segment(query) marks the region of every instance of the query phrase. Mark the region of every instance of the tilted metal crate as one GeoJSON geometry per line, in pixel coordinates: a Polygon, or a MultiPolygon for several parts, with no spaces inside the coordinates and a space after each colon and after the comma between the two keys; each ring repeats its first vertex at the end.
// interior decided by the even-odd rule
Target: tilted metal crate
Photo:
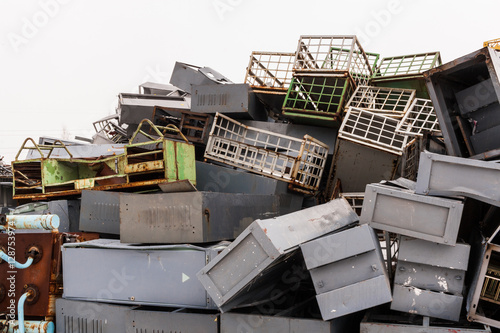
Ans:
{"type": "Polygon", "coordinates": [[[247,69],[244,82],[250,85],[254,91],[259,90],[257,91],[263,90],[267,93],[273,93],[285,92],[288,88],[291,82],[295,53],[277,52],[258,52],[254,51],[250,56],[250,60],[247,69]]]}
{"type": "Polygon", "coordinates": [[[422,137],[425,132],[440,132],[439,123],[431,100],[416,98],[413,101],[409,109],[404,115],[397,127],[396,131],[405,135],[422,137]]]}
{"type": "Polygon", "coordinates": [[[288,182],[295,191],[312,192],[318,190],[328,154],[328,146],[305,134],[303,140],[243,125],[224,115],[217,113],[212,128],[205,152],[205,158],[243,169],[269,177],[288,182]]]}
{"type": "Polygon", "coordinates": [[[427,152],[421,153],[416,189],[416,193],[426,195],[457,196],[461,196],[470,197],[487,203],[496,206],[500,206],[500,188],[493,184],[498,184],[500,173],[500,167],[499,163],[436,154],[427,152]]]}
{"type": "Polygon", "coordinates": [[[347,103],[344,109],[348,109],[351,107],[362,109],[386,116],[398,119],[403,117],[409,109],[415,97],[415,90],[409,89],[388,88],[369,86],[358,86],[347,103]]]}
{"type": "Polygon", "coordinates": [[[426,71],[441,65],[441,61],[440,52],[431,52],[427,53],[422,53],[390,57],[386,57],[381,60],[371,79],[372,86],[410,89],[416,89],[416,97],[429,99],[429,95],[427,90],[423,73],[426,71]]]}

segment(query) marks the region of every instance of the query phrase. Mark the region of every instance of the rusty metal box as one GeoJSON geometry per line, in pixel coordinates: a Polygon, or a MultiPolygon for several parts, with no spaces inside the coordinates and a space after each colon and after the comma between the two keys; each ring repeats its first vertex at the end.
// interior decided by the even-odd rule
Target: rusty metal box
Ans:
{"type": "Polygon", "coordinates": [[[418,195],[409,190],[404,190],[388,186],[376,184],[368,184],[366,188],[362,212],[360,219],[360,223],[367,223],[373,228],[444,244],[452,245],[456,243],[463,207],[462,201],[418,195]]]}
{"type": "Polygon", "coordinates": [[[259,297],[255,290],[261,287],[265,278],[276,279],[274,273],[281,274],[280,265],[288,260],[291,262],[300,244],[354,223],[359,219],[345,199],[336,199],[327,203],[271,219],[254,221],[247,229],[218,256],[198,273],[199,279],[220,310],[227,311],[242,303],[248,297],[259,297]]]}
{"type": "Polygon", "coordinates": [[[300,245],[305,262],[313,281],[323,320],[329,320],[388,302],[392,300],[389,280],[377,235],[372,228],[367,225],[363,225],[329,235],[300,245]]]}
{"type": "Polygon", "coordinates": [[[202,192],[183,192],[181,193],[140,194],[120,195],[120,241],[126,243],[145,243],[156,244],[179,243],[200,243],[235,239],[254,219],[265,218],[270,218],[280,214],[280,197],[276,195],[267,195],[232,193],[202,192]]]}
{"type": "Polygon", "coordinates": [[[226,246],[221,244],[207,247],[202,247],[191,245],[160,245],[156,246],[146,245],[123,244],[116,240],[101,239],[93,241],[74,244],[67,244],[63,247],[62,252],[64,275],[64,298],[82,300],[141,305],[167,306],[210,309],[216,306],[195,276],[197,272],[218,254],[226,246]]]}

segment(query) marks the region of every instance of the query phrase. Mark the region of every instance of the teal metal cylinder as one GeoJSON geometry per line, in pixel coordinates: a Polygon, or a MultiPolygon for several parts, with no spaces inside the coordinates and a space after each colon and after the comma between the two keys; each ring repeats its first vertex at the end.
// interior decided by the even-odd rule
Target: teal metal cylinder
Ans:
{"type": "Polygon", "coordinates": [[[6,224],[0,227],[4,230],[9,227],[13,229],[36,229],[53,230],[58,228],[60,224],[60,220],[58,216],[51,214],[46,215],[6,215],[6,224]]]}

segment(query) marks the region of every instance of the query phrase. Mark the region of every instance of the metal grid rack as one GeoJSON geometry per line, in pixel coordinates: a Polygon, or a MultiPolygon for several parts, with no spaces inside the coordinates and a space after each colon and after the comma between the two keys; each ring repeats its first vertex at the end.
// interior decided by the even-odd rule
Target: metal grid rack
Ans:
{"type": "Polygon", "coordinates": [[[481,299],[498,304],[500,304],[500,265],[497,263],[490,263],[487,269],[483,286],[480,297],[481,299]]]}
{"type": "Polygon", "coordinates": [[[255,88],[287,90],[292,80],[292,73],[294,62],[295,53],[273,52],[261,52],[255,51],[251,54],[244,82],[255,88]]]}
{"type": "Polygon", "coordinates": [[[220,162],[272,178],[289,182],[292,186],[296,186],[295,190],[302,191],[298,188],[314,191],[318,189],[328,153],[328,146],[321,142],[307,135],[300,139],[246,126],[224,115],[217,113],[214,120],[205,152],[205,158],[220,162]]]}
{"type": "Polygon", "coordinates": [[[416,181],[417,177],[418,169],[419,164],[422,145],[421,140],[413,139],[408,143],[403,152],[401,161],[402,165],[401,170],[401,177],[415,181],[416,181]]]}
{"type": "Polygon", "coordinates": [[[410,107],[411,104],[415,97],[415,90],[409,89],[390,88],[369,86],[358,86],[357,88],[346,105],[346,110],[350,107],[354,107],[363,109],[394,118],[402,118],[410,107]]]}
{"type": "Polygon", "coordinates": [[[340,128],[338,137],[344,139],[374,148],[401,156],[408,143],[408,138],[404,135],[398,134],[395,130],[398,124],[397,120],[365,110],[351,107],[348,111],[340,128]]]}
{"type": "Polygon", "coordinates": [[[341,71],[347,71],[351,74],[358,84],[367,85],[369,79],[373,73],[372,69],[375,64],[370,64],[370,60],[377,61],[378,57],[373,54],[369,58],[360,44],[356,36],[302,36],[300,37],[295,57],[294,71],[324,70],[341,71]]]}
{"type": "Polygon", "coordinates": [[[349,97],[352,92],[355,83],[349,74],[342,75],[336,74],[329,74],[322,72],[314,75],[294,75],[292,82],[286,96],[283,108],[283,115],[286,116],[300,114],[309,114],[313,116],[324,116],[332,118],[339,116],[342,112],[344,103],[349,97]]]}
{"type": "Polygon", "coordinates": [[[115,143],[124,143],[128,142],[127,133],[126,129],[125,129],[119,125],[119,114],[114,114],[116,115],[111,115],[103,118],[93,123],[94,128],[96,133],[100,133],[106,137],[106,138],[115,143]]]}
{"type": "Polygon", "coordinates": [[[439,122],[433,105],[431,100],[416,98],[413,101],[409,109],[406,113],[396,129],[397,132],[407,135],[422,137],[424,132],[440,132],[439,122]]]}
{"type": "Polygon", "coordinates": [[[376,71],[373,76],[373,78],[383,77],[402,76],[420,74],[425,71],[441,65],[441,61],[440,52],[431,52],[429,53],[424,53],[391,57],[386,57],[382,59],[376,71]]]}

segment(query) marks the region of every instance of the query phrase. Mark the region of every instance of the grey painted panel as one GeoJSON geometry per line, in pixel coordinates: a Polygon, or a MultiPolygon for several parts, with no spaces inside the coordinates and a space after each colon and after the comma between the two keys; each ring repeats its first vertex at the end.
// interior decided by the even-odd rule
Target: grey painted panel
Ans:
{"type": "Polygon", "coordinates": [[[177,87],[191,94],[192,85],[209,84],[217,84],[230,83],[231,81],[218,72],[208,67],[201,67],[188,64],[180,62],[176,62],[170,79],[170,83],[177,87]]]}
{"type": "Polygon", "coordinates": [[[126,330],[120,332],[132,333],[163,332],[178,332],[180,333],[187,332],[219,333],[218,326],[219,314],[188,313],[178,312],[177,311],[169,312],[154,311],[132,310],[125,321],[126,330]]]}
{"type": "Polygon", "coordinates": [[[232,193],[195,192],[185,192],[181,193],[139,194],[124,195],[120,197],[120,241],[126,242],[158,244],[175,243],[200,243],[234,239],[256,219],[273,217],[279,215],[280,197],[275,195],[267,195],[232,193]]]}
{"type": "Polygon", "coordinates": [[[360,218],[361,223],[368,223],[372,228],[383,230],[430,241],[450,245],[455,245],[460,224],[463,207],[463,205],[460,201],[435,197],[429,197],[415,194],[409,191],[399,189],[376,184],[371,184],[366,186],[365,198],[363,204],[362,214],[360,218]]]}
{"type": "Polygon", "coordinates": [[[292,254],[300,244],[356,222],[358,218],[345,199],[336,199],[327,203],[271,219],[255,221],[246,229],[219,255],[198,273],[198,278],[219,308],[225,312],[234,302],[228,305],[232,299],[245,292],[245,288],[250,284],[255,285],[260,278],[265,278],[266,269],[272,266],[277,267],[282,260],[286,258],[285,254],[292,254]]]}
{"type": "Polygon", "coordinates": [[[297,333],[301,332],[322,333],[337,333],[344,332],[334,321],[326,322],[321,320],[285,317],[270,316],[241,314],[235,313],[225,313],[221,315],[221,333],[266,333],[270,332],[275,333],[297,333]]]}
{"type": "Polygon", "coordinates": [[[402,237],[399,250],[398,259],[400,261],[407,261],[416,263],[420,263],[433,266],[444,267],[452,269],[466,271],[467,269],[470,250],[470,245],[462,243],[458,243],[451,247],[441,244],[426,241],[419,239],[414,239],[406,237],[402,237]]]}
{"type": "Polygon", "coordinates": [[[64,297],[70,299],[89,300],[116,303],[170,306],[201,308],[210,308],[214,307],[203,287],[195,277],[196,273],[212,258],[217,254],[218,248],[203,248],[183,245],[175,246],[139,246],[128,244],[122,244],[115,240],[104,240],[99,240],[66,245],[62,247],[64,278],[64,297]]]}
{"type": "Polygon", "coordinates": [[[120,231],[120,217],[119,213],[120,193],[105,191],[99,191],[83,190],[81,197],[80,224],[80,230],[90,232],[94,232],[119,235],[120,231]]]}
{"type": "Polygon", "coordinates": [[[125,332],[126,323],[126,319],[130,314],[132,306],[115,305],[93,302],[69,300],[65,299],[56,299],[56,333],[110,333],[125,332]]]}
{"type": "Polygon", "coordinates": [[[460,195],[473,198],[496,206],[500,206],[500,164],[494,162],[490,162],[435,154],[427,152],[421,153],[416,190],[416,194],[454,196],[460,195]]]}
{"type": "Polygon", "coordinates": [[[452,295],[411,287],[407,287],[395,284],[393,290],[393,300],[391,304],[391,309],[410,313],[439,318],[447,320],[457,321],[459,320],[463,297],[461,296],[452,295]]]}
{"type": "Polygon", "coordinates": [[[323,320],[328,320],[340,317],[345,315],[386,303],[392,300],[389,282],[386,276],[378,276],[378,277],[360,282],[352,285],[325,293],[316,296],[321,312],[323,320]]]}
{"type": "Polygon", "coordinates": [[[378,240],[372,228],[366,225],[362,225],[334,234],[325,236],[307,243],[301,244],[301,250],[303,254],[306,265],[309,270],[319,266],[334,262],[366,252],[378,249],[378,240]]]}

